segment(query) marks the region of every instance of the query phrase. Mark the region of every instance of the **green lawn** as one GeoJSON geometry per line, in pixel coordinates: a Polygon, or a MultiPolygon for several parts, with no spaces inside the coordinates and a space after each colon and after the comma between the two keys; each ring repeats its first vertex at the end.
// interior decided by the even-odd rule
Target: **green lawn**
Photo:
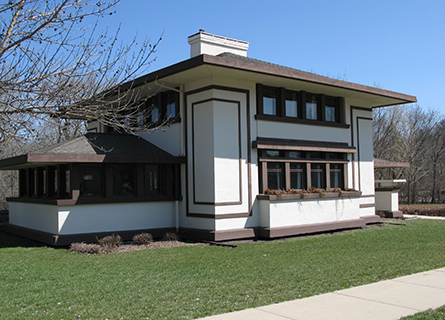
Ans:
{"type": "Polygon", "coordinates": [[[383,228],[375,228],[241,245],[236,248],[208,246],[194,246],[152,250],[106,255],[87,256],[42,246],[33,246],[34,243],[0,233],[0,319],[190,319],[300,298],[445,266],[445,221],[416,220],[407,222],[405,226],[389,225],[383,228]]]}
{"type": "Polygon", "coordinates": [[[442,307],[434,310],[430,310],[423,312],[415,314],[415,315],[402,318],[404,320],[441,320],[445,319],[445,306],[442,307]]]}

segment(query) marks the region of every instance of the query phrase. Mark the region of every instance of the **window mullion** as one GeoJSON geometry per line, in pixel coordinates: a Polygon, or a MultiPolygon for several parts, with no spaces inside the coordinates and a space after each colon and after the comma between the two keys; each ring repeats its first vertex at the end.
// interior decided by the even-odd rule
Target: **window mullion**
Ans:
{"type": "Polygon", "coordinates": [[[330,163],[326,163],[326,189],[330,189],[331,188],[330,184],[331,186],[330,175],[330,163]]]}
{"type": "Polygon", "coordinates": [[[285,117],[285,105],[286,95],[285,88],[281,87],[280,89],[279,87],[277,98],[277,116],[281,117],[285,117]]]}
{"type": "Polygon", "coordinates": [[[268,188],[267,168],[267,162],[262,162],[262,174],[263,188],[262,193],[264,193],[268,188]]]}
{"type": "Polygon", "coordinates": [[[287,162],[285,164],[285,188],[286,190],[290,190],[291,188],[291,183],[290,164],[291,163],[287,162]]]}
{"type": "Polygon", "coordinates": [[[311,177],[312,173],[311,168],[311,163],[309,162],[307,163],[306,164],[306,168],[307,176],[306,174],[307,182],[307,187],[308,189],[312,187],[312,181],[311,177]]]}
{"type": "Polygon", "coordinates": [[[319,115],[319,120],[324,121],[326,121],[325,109],[326,101],[326,96],[323,94],[321,94],[320,97],[320,103],[318,107],[319,115]]]}
{"type": "Polygon", "coordinates": [[[301,104],[300,102],[301,108],[301,118],[303,119],[307,119],[306,106],[306,93],[305,91],[301,91],[300,94],[300,98],[301,104]]]}

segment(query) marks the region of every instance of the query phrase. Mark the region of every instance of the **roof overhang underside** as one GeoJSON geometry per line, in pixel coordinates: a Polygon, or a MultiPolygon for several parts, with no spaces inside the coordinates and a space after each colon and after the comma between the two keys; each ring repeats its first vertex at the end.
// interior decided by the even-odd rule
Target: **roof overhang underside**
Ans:
{"type": "Polygon", "coordinates": [[[348,98],[354,105],[372,108],[417,102],[416,97],[400,93],[330,78],[294,69],[267,63],[258,60],[231,55],[225,56],[219,56],[201,55],[149,74],[125,85],[129,88],[137,88],[143,95],[145,90],[149,92],[164,85],[168,87],[175,87],[197,80],[211,77],[218,78],[234,78],[249,82],[260,83],[271,86],[283,87],[293,90],[302,90],[314,93],[320,93],[348,98]]]}

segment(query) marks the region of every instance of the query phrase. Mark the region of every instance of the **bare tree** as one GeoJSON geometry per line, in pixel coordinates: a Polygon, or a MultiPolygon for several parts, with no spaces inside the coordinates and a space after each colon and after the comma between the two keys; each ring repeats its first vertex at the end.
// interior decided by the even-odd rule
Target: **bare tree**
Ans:
{"type": "Polygon", "coordinates": [[[438,202],[440,197],[440,190],[443,186],[444,182],[445,146],[445,132],[444,117],[436,111],[424,111],[418,105],[414,106],[400,106],[382,109],[374,109],[373,114],[374,157],[394,161],[409,162],[411,167],[404,171],[408,182],[402,186],[400,198],[407,203],[426,202],[438,202]]]}
{"type": "MultiPolygon", "coordinates": [[[[32,129],[28,125],[34,121],[48,121],[55,118],[67,118],[96,119],[106,124],[120,126],[127,131],[132,130],[130,124],[140,117],[142,112],[150,112],[149,108],[142,108],[147,96],[138,96],[134,90],[119,90],[121,84],[128,82],[145,72],[153,60],[152,56],[161,38],[151,45],[148,40],[138,44],[135,39],[124,45],[119,40],[119,30],[112,34],[98,30],[98,20],[112,14],[120,0],[97,1],[83,0],[11,0],[0,4],[0,146],[11,138],[29,134],[32,129]]],[[[64,123],[58,120],[55,123],[64,123]]]]}

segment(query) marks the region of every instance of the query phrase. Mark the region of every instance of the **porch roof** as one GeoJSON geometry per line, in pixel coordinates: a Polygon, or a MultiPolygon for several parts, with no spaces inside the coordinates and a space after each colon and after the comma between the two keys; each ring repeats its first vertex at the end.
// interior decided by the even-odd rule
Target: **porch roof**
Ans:
{"type": "Polygon", "coordinates": [[[407,162],[398,162],[381,159],[375,158],[374,161],[374,168],[399,168],[410,167],[410,164],[407,162]]]}
{"type": "Polygon", "coordinates": [[[185,157],[176,157],[159,148],[142,138],[135,135],[114,133],[88,133],[81,136],[65,142],[41,149],[22,155],[0,160],[0,170],[11,170],[46,165],[50,165],[74,163],[185,163],[185,157]]]}

